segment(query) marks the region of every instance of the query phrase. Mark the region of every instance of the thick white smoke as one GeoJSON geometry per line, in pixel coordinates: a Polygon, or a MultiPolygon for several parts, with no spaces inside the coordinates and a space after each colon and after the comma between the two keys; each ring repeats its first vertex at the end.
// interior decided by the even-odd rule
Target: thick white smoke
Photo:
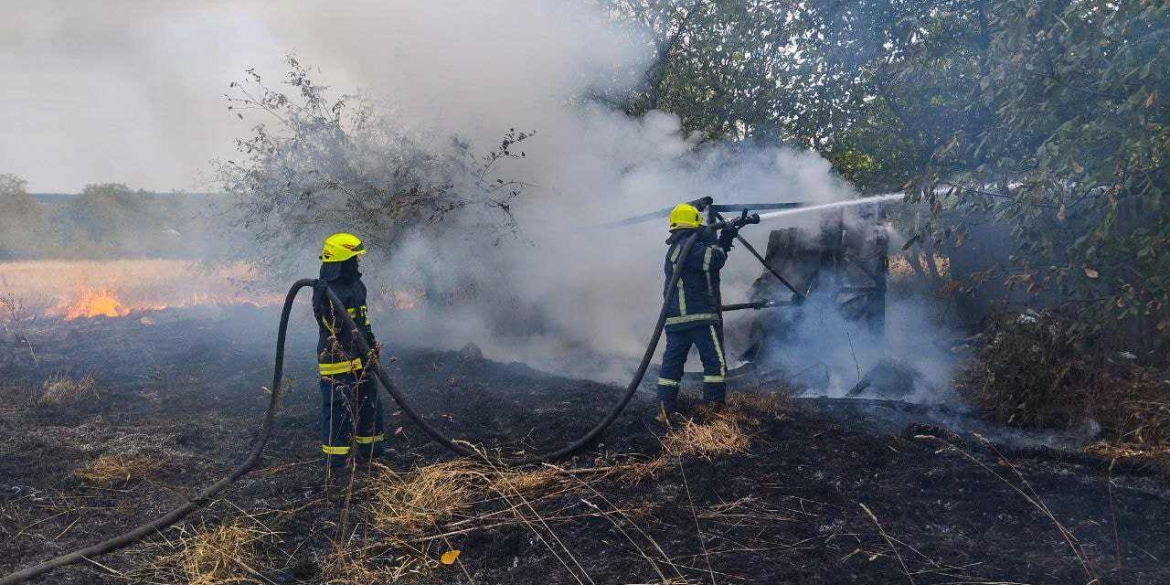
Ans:
{"type": "MultiPolygon", "coordinates": [[[[401,312],[379,326],[391,343],[437,345],[456,349],[469,341],[481,345],[489,357],[516,360],[572,375],[612,381],[623,380],[644,347],[661,303],[666,219],[628,227],[604,229],[600,225],[707,195],[721,202],[831,202],[857,197],[850,186],[834,177],[829,164],[816,153],[783,147],[701,143],[698,136],[687,136],[676,116],[658,111],[636,118],[585,99],[593,95],[627,95],[654,58],[649,32],[616,25],[605,13],[585,3],[534,0],[443,2],[356,2],[341,10],[331,3],[310,4],[296,13],[267,13],[269,28],[299,32],[287,34],[301,62],[321,65],[325,79],[353,85],[376,99],[415,135],[461,136],[475,152],[490,152],[509,127],[538,134],[522,144],[524,159],[501,161],[496,173],[527,184],[512,207],[520,228],[515,239],[475,233],[473,218],[453,219],[472,233],[447,230],[442,237],[414,237],[390,256],[372,252],[364,270],[385,289],[426,287],[433,298],[475,281],[474,295],[455,296],[454,302],[401,312]]],[[[760,265],[741,249],[734,250],[723,280],[726,301],[744,300],[749,283],[762,273],[760,265]]],[[[768,231],[785,224],[775,222],[746,229],[743,234],[763,251],[768,231]]],[[[849,355],[847,345],[826,337],[835,355],[849,355]]],[[[788,221],[816,225],[817,218],[797,217],[788,221]]]]}
{"type": "MultiPolygon", "coordinates": [[[[367,271],[388,288],[422,286],[437,292],[472,279],[478,284],[474,297],[410,312],[396,312],[393,322],[383,324],[392,342],[458,347],[470,341],[481,345],[491,358],[516,360],[578,376],[617,381],[628,375],[629,361],[642,352],[661,303],[665,220],[621,228],[601,229],[601,224],[709,195],[722,202],[839,201],[857,196],[850,187],[832,175],[830,165],[815,153],[787,148],[698,143],[700,138],[686,135],[675,115],[655,111],[637,119],[580,98],[589,95],[624,95],[636,85],[653,56],[648,32],[617,26],[602,12],[585,4],[527,0],[499,2],[359,3],[345,12],[321,5],[304,15],[321,31],[296,44],[302,62],[337,64],[369,94],[383,98],[398,119],[435,136],[457,134],[471,142],[473,152],[487,152],[507,129],[536,130],[538,135],[523,144],[525,159],[504,161],[500,174],[528,184],[513,208],[521,228],[517,238],[464,237],[416,238],[367,271]]],[[[762,269],[744,250],[735,250],[724,276],[726,300],[743,300],[749,284],[762,269]]],[[[817,356],[851,356],[845,338],[822,336],[817,356]]],[[[745,229],[744,233],[761,251],[774,224],[745,229]]],[[[817,218],[794,217],[789,221],[816,224],[817,218]]],[[[812,349],[811,340],[799,339],[800,347],[812,349]]]]}

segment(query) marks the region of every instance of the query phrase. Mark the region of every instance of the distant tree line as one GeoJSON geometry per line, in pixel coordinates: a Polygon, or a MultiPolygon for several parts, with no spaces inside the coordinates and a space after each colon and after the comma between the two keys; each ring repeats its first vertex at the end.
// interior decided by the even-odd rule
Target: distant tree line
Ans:
{"type": "Polygon", "coordinates": [[[65,258],[74,259],[134,258],[201,258],[207,236],[207,201],[174,194],[159,194],[133,189],[117,183],[87,185],[81,193],[58,202],[43,203],[28,192],[26,180],[11,174],[0,174],[0,260],[65,258]]]}

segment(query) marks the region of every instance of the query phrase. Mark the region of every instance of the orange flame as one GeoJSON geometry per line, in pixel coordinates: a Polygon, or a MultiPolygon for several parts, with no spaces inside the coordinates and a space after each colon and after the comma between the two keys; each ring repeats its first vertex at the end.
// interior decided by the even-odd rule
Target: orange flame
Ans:
{"type": "Polygon", "coordinates": [[[91,289],[83,290],[76,301],[67,307],[64,312],[64,319],[69,321],[81,318],[91,318],[100,316],[111,317],[118,317],[128,315],[130,311],[107,287],[99,290],[91,289]]]}

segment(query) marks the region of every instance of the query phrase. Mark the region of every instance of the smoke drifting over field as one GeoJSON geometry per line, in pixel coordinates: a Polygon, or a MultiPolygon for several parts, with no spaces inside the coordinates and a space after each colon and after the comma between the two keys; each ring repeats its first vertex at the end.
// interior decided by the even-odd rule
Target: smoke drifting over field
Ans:
{"type": "MultiPolygon", "coordinates": [[[[600,229],[598,225],[710,194],[721,202],[840,201],[857,196],[848,185],[833,177],[829,164],[815,153],[785,148],[698,144],[698,137],[685,136],[676,116],[655,111],[638,119],[578,99],[584,95],[625,95],[639,82],[652,57],[646,32],[615,27],[602,14],[557,3],[521,0],[503,4],[413,7],[405,14],[358,22],[330,19],[331,29],[341,32],[336,45],[359,62],[360,80],[387,96],[398,117],[438,134],[457,134],[470,140],[475,151],[488,151],[506,128],[535,129],[539,133],[523,145],[525,159],[508,162],[500,174],[528,184],[514,206],[520,237],[485,246],[487,237],[416,239],[389,259],[389,271],[376,270],[389,286],[412,279],[435,288],[458,287],[469,275],[477,284],[476,297],[438,309],[405,314],[400,322],[388,324],[392,337],[457,347],[470,340],[481,344],[497,359],[514,359],[575,375],[617,381],[627,378],[629,363],[598,356],[636,357],[644,347],[661,301],[664,220],[624,228],[600,229]],[[369,59],[366,41],[377,38],[384,58],[369,59]]],[[[835,322],[799,340],[784,364],[796,367],[827,361],[838,393],[853,385],[840,372],[869,367],[888,355],[879,340],[855,331],[857,350],[851,350],[845,336],[850,327],[829,310],[824,317],[835,322]]],[[[921,308],[902,303],[890,319],[900,355],[920,357],[927,380],[917,390],[945,386],[950,371],[941,355],[908,349],[934,340],[921,308]]],[[[734,252],[725,274],[725,298],[738,301],[762,268],[741,249],[734,252]]],[[[788,225],[817,225],[818,217],[797,216],[744,230],[744,235],[762,249],[769,230],[788,225]]]]}
{"type": "MultiPolygon", "coordinates": [[[[448,229],[411,234],[394,251],[372,250],[363,270],[386,291],[380,304],[387,306],[389,291],[426,290],[431,300],[446,295],[451,301],[399,312],[376,325],[393,344],[482,345],[490,358],[521,360],[547,369],[606,380],[624,379],[630,358],[642,352],[661,301],[665,220],[625,228],[599,229],[600,224],[709,195],[721,202],[839,201],[857,196],[818,154],[787,148],[699,143],[699,137],[685,135],[676,116],[656,111],[634,119],[588,97],[626,95],[640,83],[655,54],[650,32],[614,24],[602,11],[587,4],[540,0],[458,1],[444,2],[349,2],[343,10],[326,1],[287,6],[231,4],[231,27],[204,35],[225,17],[227,5],[211,5],[197,18],[168,3],[150,7],[140,22],[188,33],[172,38],[167,50],[139,54],[145,70],[161,70],[147,54],[170,60],[185,54],[201,79],[231,61],[235,72],[253,64],[271,85],[283,72],[273,59],[290,50],[312,68],[317,83],[332,84],[335,95],[359,89],[401,133],[433,146],[454,135],[467,142],[472,153],[490,152],[509,128],[538,133],[521,145],[524,158],[501,160],[492,173],[525,184],[511,208],[518,223],[518,234],[501,238],[483,229],[473,209],[449,218],[448,229]],[[214,66],[198,61],[199,47],[215,43],[214,66]]],[[[352,150],[323,148],[313,162],[334,172],[360,167],[391,173],[393,144],[370,140],[352,150]]],[[[344,214],[322,212],[322,220],[310,229],[286,226],[298,236],[282,254],[302,254],[295,270],[304,275],[315,274],[315,245],[324,234],[353,226],[344,214]]],[[[760,274],[760,266],[739,248],[733,252],[724,279],[725,301],[741,301],[749,283],[760,274]]],[[[191,118],[181,106],[194,90],[171,86],[151,104],[160,128],[179,116],[191,118]],[[187,97],[170,100],[172,91],[187,97]]],[[[823,347],[803,338],[799,344],[852,369],[852,354],[841,338],[822,336],[823,347]]],[[[760,248],[780,222],[747,228],[743,234],[760,248]]],[[[250,124],[274,121],[257,112],[245,112],[245,121],[233,124],[235,137],[244,136],[250,124]]],[[[201,90],[213,97],[230,79],[201,90]]],[[[119,27],[99,19],[98,25],[107,35],[119,27]]],[[[787,221],[816,225],[816,218],[795,217],[787,221]]]]}

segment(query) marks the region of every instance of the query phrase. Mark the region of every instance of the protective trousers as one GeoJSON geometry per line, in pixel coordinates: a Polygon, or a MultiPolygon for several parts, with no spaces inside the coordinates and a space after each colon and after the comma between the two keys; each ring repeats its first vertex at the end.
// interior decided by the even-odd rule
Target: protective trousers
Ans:
{"type": "Polygon", "coordinates": [[[344,456],[350,453],[351,444],[369,447],[384,440],[383,423],[383,413],[376,386],[368,371],[360,370],[355,372],[321,377],[322,413],[322,450],[328,455],[344,456]]]}
{"type": "Polygon", "coordinates": [[[681,385],[686,359],[693,344],[698,350],[704,371],[703,384],[703,398],[704,402],[721,404],[725,401],[726,395],[725,377],[726,373],[726,364],[723,351],[722,326],[715,324],[704,324],[666,333],[666,344],[657,389],[659,400],[663,409],[669,412],[677,412],[677,396],[681,385]]]}

